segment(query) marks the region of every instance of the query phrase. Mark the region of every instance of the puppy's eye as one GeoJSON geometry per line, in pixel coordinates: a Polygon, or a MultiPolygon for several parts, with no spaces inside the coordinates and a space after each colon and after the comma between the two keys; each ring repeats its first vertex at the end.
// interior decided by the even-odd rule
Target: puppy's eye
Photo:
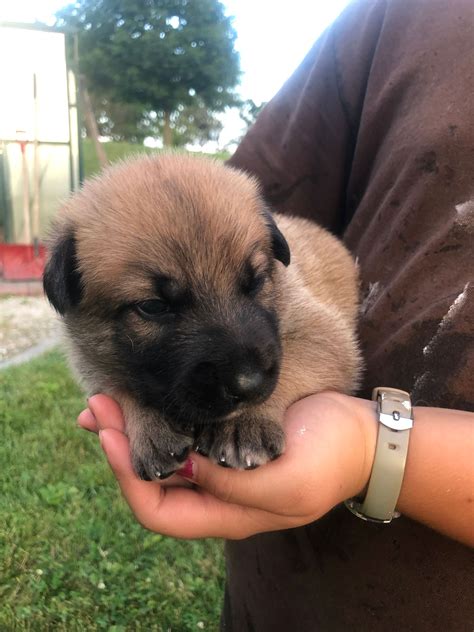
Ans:
{"type": "Polygon", "coordinates": [[[247,273],[246,277],[241,284],[241,288],[244,294],[252,296],[257,294],[262,288],[265,282],[265,276],[262,274],[257,274],[252,270],[247,273]]]}
{"type": "Polygon", "coordinates": [[[144,318],[149,320],[153,320],[158,318],[163,315],[169,312],[169,307],[167,303],[161,300],[157,299],[149,299],[136,304],[135,308],[138,313],[144,318]]]}

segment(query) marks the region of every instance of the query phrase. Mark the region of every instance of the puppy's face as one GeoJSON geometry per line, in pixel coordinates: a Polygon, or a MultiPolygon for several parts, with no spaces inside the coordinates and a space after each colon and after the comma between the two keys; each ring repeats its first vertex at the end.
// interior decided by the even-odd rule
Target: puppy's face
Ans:
{"type": "Polygon", "coordinates": [[[155,408],[178,425],[219,419],[270,397],[278,377],[281,352],[276,311],[275,267],[290,263],[288,246],[261,200],[254,180],[220,164],[179,155],[166,155],[155,158],[144,158],[110,169],[100,178],[90,182],[70,201],[59,219],[44,282],[47,295],[58,311],[63,315],[71,337],[87,367],[109,377],[116,388],[127,389],[142,405],[155,408]]]}

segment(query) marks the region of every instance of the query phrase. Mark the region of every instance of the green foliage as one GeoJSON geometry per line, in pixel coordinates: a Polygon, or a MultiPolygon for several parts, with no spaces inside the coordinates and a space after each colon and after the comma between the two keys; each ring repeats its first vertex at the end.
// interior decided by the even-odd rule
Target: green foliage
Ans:
{"type": "Polygon", "coordinates": [[[241,103],[239,114],[240,118],[245,122],[249,129],[255,122],[258,116],[265,106],[267,102],[263,102],[258,106],[252,99],[248,99],[241,103]]]}
{"type": "MultiPolygon", "coordinates": [[[[133,156],[143,154],[151,154],[158,153],[156,149],[147,148],[142,145],[125,142],[110,142],[103,144],[107,157],[111,163],[133,156]]],[[[85,138],[82,142],[82,149],[84,168],[84,177],[89,177],[100,172],[100,167],[96,152],[92,141],[85,138]]]]}
{"type": "Polygon", "coordinates": [[[72,632],[85,630],[183,632],[199,629],[217,630],[222,597],[223,571],[221,542],[215,541],[178,541],[145,531],[132,517],[104,460],[96,436],[77,428],[73,420],[84,405],[84,399],[72,380],[61,355],[53,352],[30,363],[0,373],[0,460],[2,467],[0,508],[0,631],[53,630],[72,632]]]}
{"type": "MultiPolygon", "coordinates": [[[[107,157],[111,163],[130,157],[142,154],[156,154],[162,150],[153,149],[139,145],[126,142],[110,142],[103,144],[107,157]]],[[[84,167],[84,175],[86,178],[98,173],[100,170],[99,162],[92,142],[88,139],[84,139],[82,143],[84,167]]],[[[212,158],[216,158],[223,161],[228,160],[231,155],[227,152],[223,151],[212,155],[212,158]]]]}
{"type": "MultiPolygon", "coordinates": [[[[129,141],[136,144],[142,143],[146,137],[160,137],[163,133],[163,116],[155,112],[144,112],[139,105],[113,104],[104,99],[94,100],[94,111],[98,119],[99,135],[111,138],[115,141],[129,141]]],[[[180,105],[171,117],[173,146],[182,147],[189,143],[205,144],[208,140],[217,140],[223,127],[222,122],[200,101],[196,99],[196,103],[186,106],[180,105]]]]}
{"type": "Polygon", "coordinates": [[[154,118],[150,113],[144,112],[143,107],[138,104],[126,104],[110,101],[104,97],[92,95],[91,99],[94,113],[97,119],[98,128],[101,136],[110,138],[115,141],[128,141],[134,143],[143,143],[144,139],[149,136],[158,136],[161,132],[156,126],[154,118]]]}
{"type": "Polygon", "coordinates": [[[184,106],[179,106],[172,118],[173,136],[173,146],[182,147],[189,143],[197,143],[202,145],[209,140],[217,140],[222,129],[223,125],[205,106],[202,102],[197,101],[195,104],[184,106]]]}
{"type": "Polygon", "coordinates": [[[181,107],[198,107],[206,109],[208,117],[238,103],[234,90],[239,78],[239,58],[234,46],[236,35],[229,17],[225,16],[223,4],[217,0],[79,0],[58,13],[57,27],[78,31],[80,72],[86,76],[89,89],[96,103],[101,100],[102,110],[113,124],[115,138],[132,139],[126,125],[119,121],[121,108],[138,107],[127,122],[133,121],[139,127],[150,122],[151,111],[159,122],[165,113],[171,114],[181,107]]]}

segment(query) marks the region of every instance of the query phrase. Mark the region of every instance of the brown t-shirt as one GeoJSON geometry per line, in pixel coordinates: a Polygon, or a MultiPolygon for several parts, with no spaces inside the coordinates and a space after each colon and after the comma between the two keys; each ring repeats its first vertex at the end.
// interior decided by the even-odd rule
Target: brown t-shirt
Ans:
{"type": "MultiPolygon", "coordinates": [[[[414,404],[474,410],[474,54],[474,9],[471,0],[392,0],[354,1],[317,43],[245,137],[229,163],[259,176],[265,197],[276,210],[314,219],[341,237],[359,261],[362,282],[360,336],[366,362],[365,383],[360,395],[368,397],[373,386],[393,386],[410,391],[414,404]]],[[[228,577],[222,628],[231,632],[347,630],[471,631],[474,626],[473,557],[467,548],[403,517],[386,526],[363,523],[340,506],[317,522],[302,528],[262,535],[227,545],[228,577]]]]}

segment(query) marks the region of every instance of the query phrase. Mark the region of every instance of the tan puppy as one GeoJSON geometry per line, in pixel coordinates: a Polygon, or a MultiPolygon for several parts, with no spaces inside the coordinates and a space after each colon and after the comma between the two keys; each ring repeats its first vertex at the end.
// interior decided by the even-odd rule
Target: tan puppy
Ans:
{"type": "Polygon", "coordinates": [[[167,154],[145,157],[111,167],[72,197],[56,221],[43,284],[48,298],[64,320],[73,366],[89,393],[109,393],[124,409],[135,470],[144,479],[164,478],[180,467],[192,447],[220,464],[238,468],[252,468],[278,456],[284,450],[283,415],[289,404],[307,395],[326,389],[349,392],[356,386],[361,363],[355,334],[358,290],[356,265],[339,241],[309,221],[270,214],[253,178],[216,162],[179,154],[167,154]]]}

